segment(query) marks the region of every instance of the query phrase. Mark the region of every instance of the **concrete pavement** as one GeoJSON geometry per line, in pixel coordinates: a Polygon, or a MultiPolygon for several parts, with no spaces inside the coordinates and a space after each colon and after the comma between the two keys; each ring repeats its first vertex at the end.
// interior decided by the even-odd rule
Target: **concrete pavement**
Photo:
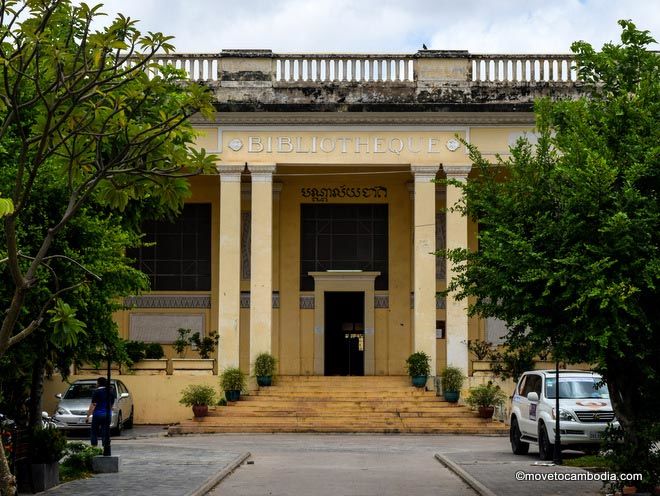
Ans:
{"type": "Polygon", "coordinates": [[[289,496],[412,496],[443,495],[474,496],[478,493],[450,468],[444,465],[457,467],[486,489],[482,496],[503,495],[602,495],[600,482],[518,482],[514,476],[517,469],[531,472],[566,471],[579,472],[580,469],[535,466],[538,459],[532,449],[527,457],[511,455],[507,438],[493,437],[440,435],[326,434],[231,434],[165,437],[161,428],[136,428],[127,438],[113,438],[113,453],[121,456],[120,473],[97,475],[89,479],[64,484],[43,494],[50,496],[156,495],[169,496],[197,495],[230,496],[284,495],[289,496]],[[434,458],[437,453],[445,464],[434,458]],[[250,452],[247,463],[241,463],[250,452]]]}
{"type": "MultiPolygon", "coordinates": [[[[481,437],[475,437],[448,447],[440,447],[437,451],[437,459],[457,473],[463,476],[464,480],[475,481],[478,485],[474,486],[482,496],[504,495],[511,496],[524,496],[533,495],[537,496],[578,495],[592,496],[604,494],[601,481],[520,481],[516,478],[517,473],[549,474],[555,472],[561,474],[584,473],[584,469],[561,466],[547,466],[549,462],[539,462],[537,449],[532,445],[528,455],[513,455],[510,449],[508,439],[497,440],[481,437]]],[[[564,453],[565,458],[575,457],[577,454],[564,453]]]]}
{"type": "Polygon", "coordinates": [[[210,494],[214,496],[325,496],[426,496],[430,495],[475,496],[475,492],[457,476],[433,459],[433,452],[439,442],[451,442],[452,436],[382,435],[325,434],[237,435],[215,436],[235,449],[250,451],[252,464],[244,464],[228,477],[210,494]]]}

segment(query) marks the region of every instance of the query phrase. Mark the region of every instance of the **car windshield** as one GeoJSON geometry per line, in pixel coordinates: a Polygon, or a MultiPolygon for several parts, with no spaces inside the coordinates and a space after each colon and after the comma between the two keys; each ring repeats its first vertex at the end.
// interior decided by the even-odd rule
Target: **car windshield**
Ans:
{"type": "MultiPolygon", "coordinates": [[[[609,399],[609,393],[607,388],[600,378],[560,378],[559,385],[559,399],[583,399],[588,398],[609,399]]],[[[545,382],[546,388],[546,398],[555,398],[555,378],[547,378],[545,382]]]]}
{"type": "Polygon", "coordinates": [[[75,384],[71,385],[64,395],[64,399],[91,399],[94,391],[97,387],[95,383],[83,383],[81,384],[75,384]]]}

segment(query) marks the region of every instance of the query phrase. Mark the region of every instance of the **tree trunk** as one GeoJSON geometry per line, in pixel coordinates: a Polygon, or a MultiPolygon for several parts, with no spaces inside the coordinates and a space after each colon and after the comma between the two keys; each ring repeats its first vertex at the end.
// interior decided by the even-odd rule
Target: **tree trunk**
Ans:
{"type": "Polygon", "coordinates": [[[17,494],[16,489],[16,481],[15,476],[11,474],[9,466],[8,461],[5,455],[4,449],[0,449],[0,496],[14,496],[17,494]]]}
{"type": "Polygon", "coordinates": [[[43,399],[43,388],[45,368],[45,361],[43,354],[39,354],[34,363],[32,371],[30,390],[29,413],[28,411],[29,425],[30,431],[39,425],[40,425],[41,419],[43,399]]]}

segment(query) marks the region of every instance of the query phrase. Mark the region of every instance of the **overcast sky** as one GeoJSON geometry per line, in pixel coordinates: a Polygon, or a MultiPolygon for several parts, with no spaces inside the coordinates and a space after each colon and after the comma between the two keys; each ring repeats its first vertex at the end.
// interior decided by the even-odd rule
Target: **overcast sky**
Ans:
{"type": "Polygon", "coordinates": [[[475,53],[567,53],[573,40],[583,39],[598,48],[606,41],[618,40],[619,32],[618,19],[632,19],[639,28],[650,30],[654,38],[660,38],[660,0],[313,0],[105,0],[104,12],[114,15],[118,12],[139,20],[142,31],[158,31],[176,36],[174,43],[178,52],[218,52],[224,48],[269,48],[276,52],[331,52],[412,53],[421,48],[424,42],[431,49],[465,49],[475,53]]]}

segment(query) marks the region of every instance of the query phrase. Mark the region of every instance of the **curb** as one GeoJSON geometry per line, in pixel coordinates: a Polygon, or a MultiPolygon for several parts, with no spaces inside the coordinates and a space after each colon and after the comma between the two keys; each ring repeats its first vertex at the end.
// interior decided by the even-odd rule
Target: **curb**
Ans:
{"type": "Polygon", "coordinates": [[[436,453],[434,456],[440,463],[452,471],[458,476],[481,496],[498,496],[474,478],[457,464],[442,454],[436,453]]]}
{"type": "Polygon", "coordinates": [[[210,477],[199,487],[186,495],[187,496],[204,496],[242,464],[245,460],[251,456],[251,452],[244,452],[236,458],[228,465],[210,477]]]}

